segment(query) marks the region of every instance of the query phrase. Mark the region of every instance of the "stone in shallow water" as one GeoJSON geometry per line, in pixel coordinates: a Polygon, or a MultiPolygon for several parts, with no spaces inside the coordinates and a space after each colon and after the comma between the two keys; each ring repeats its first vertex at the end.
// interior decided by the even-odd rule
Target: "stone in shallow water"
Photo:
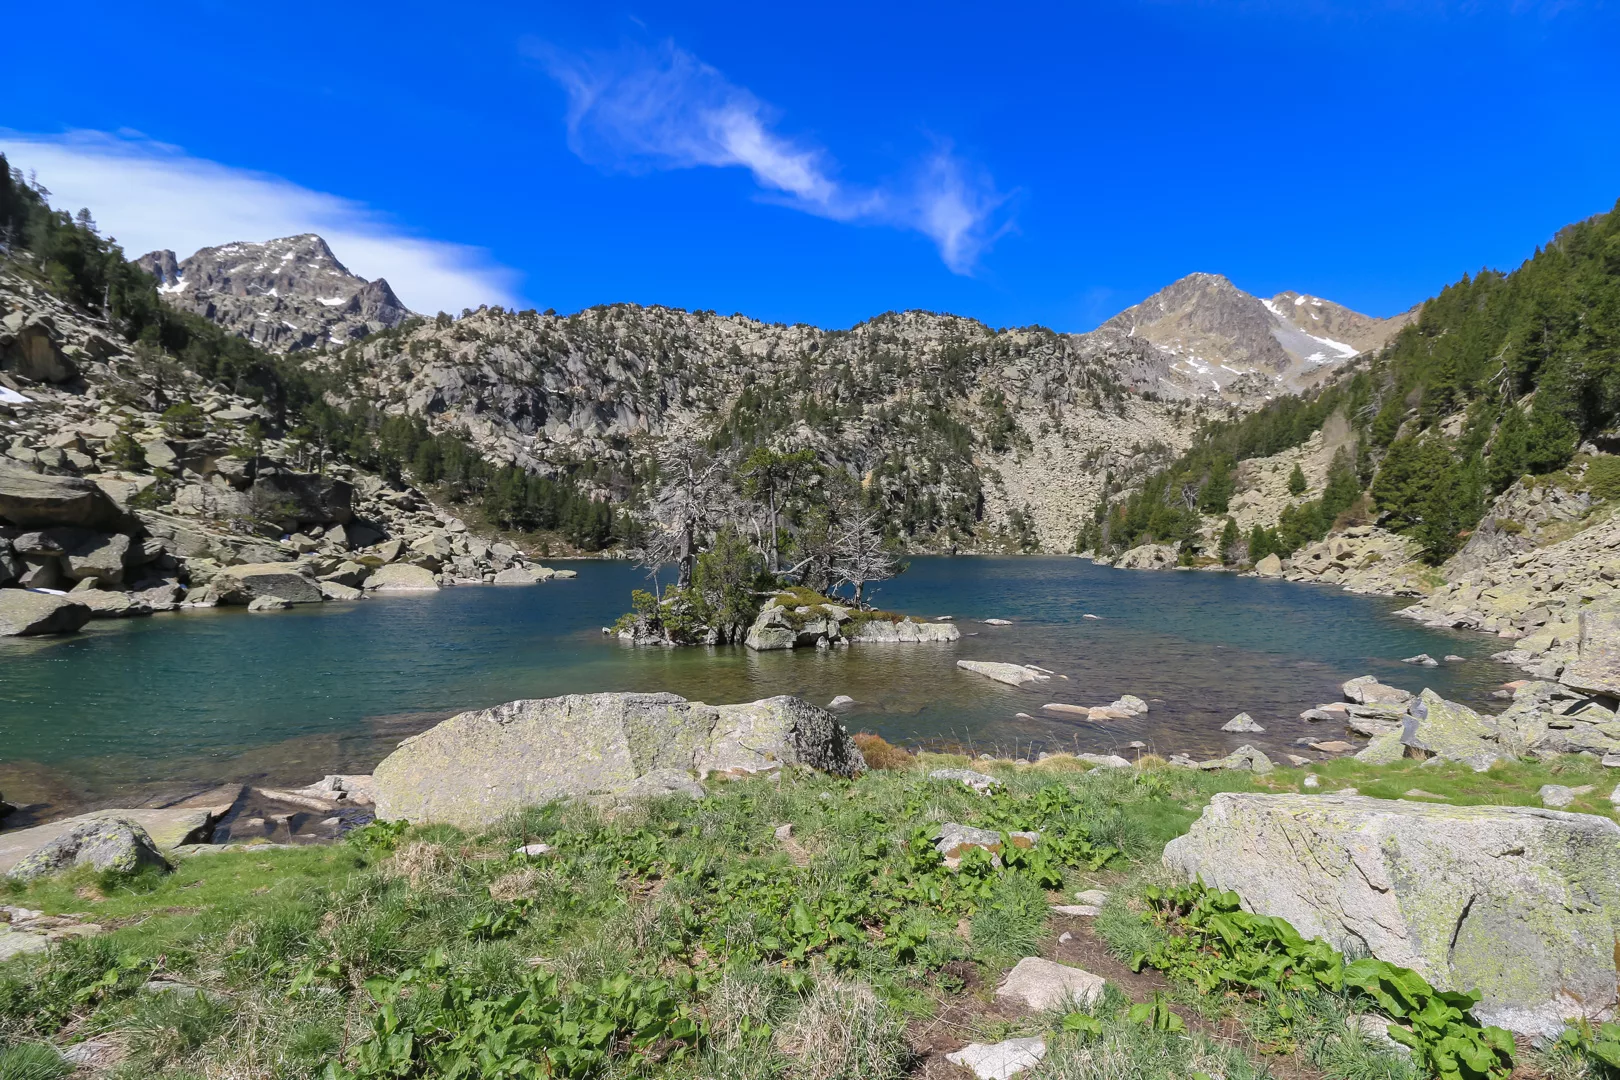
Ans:
{"type": "Polygon", "coordinates": [[[1235,716],[1221,727],[1222,732],[1241,733],[1265,733],[1265,728],[1259,724],[1245,711],[1235,716]]]}
{"type": "Polygon", "coordinates": [[[1046,1047],[1043,1038],[1033,1037],[1009,1040],[994,1044],[971,1043],[959,1051],[945,1055],[947,1061],[968,1069],[980,1080],[1006,1080],[1035,1066],[1044,1058],[1046,1047]]]}
{"type": "Polygon", "coordinates": [[[956,666],[1005,684],[1019,687],[1050,680],[1050,675],[1030,666],[1010,663],[966,660],[958,660],[956,666]]]}
{"type": "Polygon", "coordinates": [[[1035,1012],[1039,1012],[1065,1005],[1071,1001],[1082,1007],[1089,1007],[1102,995],[1105,980],[1087,971],[1037,957],[1024,957],[1008,974],[995,993],[996,998],[1016,1002],[1035,1012]]]}

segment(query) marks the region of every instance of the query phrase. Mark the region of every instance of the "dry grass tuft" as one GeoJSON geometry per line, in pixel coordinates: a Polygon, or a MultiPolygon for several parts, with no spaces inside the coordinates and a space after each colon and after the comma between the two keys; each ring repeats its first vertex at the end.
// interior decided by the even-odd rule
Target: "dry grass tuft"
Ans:
{"type": "Polygon", "coordinates": [[[904,1075],[909,1054],[900,1018],[865,984],[823,978],[781,1032],[777,1043],[782,1052],[795,1059],[794,1076],[805,1080],[887,1080],[904,1075]]]}
{"type": "Polygon", "coordinates": [[[533,868],[524,868],[501,876],[493,881],[487,888],[491,898],[500,902],[511,902],[524,898],[532,898],[536,895],[540,874],[533,868]]]}
{"type": "Polygon", "coordinates": [[[861,732],[853,735],[853,740],[862,753],[869,769],[900,771],[909,770],[915,766],[916,758],[909,752],[902,748],[889,743],[877,734],[869,732],[861,732]]]}
{"type": "Polygon", "coordinates": [[[450,884],[454,875],[454,862],[442,844],[425,842],[414,842],[402,846],[382,864],[382,872],[387,877],[405,879],[413,890],[443,888],[450,884]]]}

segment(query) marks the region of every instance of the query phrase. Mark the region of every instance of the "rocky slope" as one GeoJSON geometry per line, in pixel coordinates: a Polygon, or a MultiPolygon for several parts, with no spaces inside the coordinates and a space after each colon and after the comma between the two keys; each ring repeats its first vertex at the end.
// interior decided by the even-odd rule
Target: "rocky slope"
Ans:
{"type": "Polygon", "coordinates": [[[282,352],[329,343],[340,346],[397,325],[411,315],[383,278],[369,282],[346,269],[320,236],[307,234],[258,243],[232,243],[201,250],[180,262],[171,250],[150,252],[135,262],[158,279],[160,293],[173,306],[199,314],[268,351],[282,352]]]}
{"type": "Polygon", "coordinates": [[[375,402],[390,411],[428,417],[435,431],[463,433],[485,457],[549,474],[589,464],[600,494],[622,497],[637,460],[667,431],[771,440],[814,449],[823,460],[883,492],[920,542],[994,551],[1027,505],[1042,548],[1066,551],[1106,469],[1146,468],[1190,439],[1198,408],[1143,399],[1130,391],[1151,386],[1165,373],[1142,343],[1077,337],[1036,329],[997,332],[971,320],[919,311],[885,315],[841,332],[665,308],[615,305],[566,316],[483,308],[463,318],[416,321],[353,346],[300,355],[302,362],[335,376],[345,403],[375,402]]]}
{"type": "Polygon", "coordinates": [[[106,326],[67,305],[20,272],[0,265],[0,492],[0,635],[77,630],[87,620],[234,602],[269,611],[293,603],[359,599],[365,590],[426,589],[471,582],[532,583],[550,576],[513,547],[472,536],[461,521],[432,505],[422,493],[338,463],[316,470],[304,447],[270,438],[254,444],[247,426],[266,419],[255,402],[220,391],[174,365],[157,367],[106,326]],[[182,415],[165,409],[175,400],[193,403],[182,415]]]}

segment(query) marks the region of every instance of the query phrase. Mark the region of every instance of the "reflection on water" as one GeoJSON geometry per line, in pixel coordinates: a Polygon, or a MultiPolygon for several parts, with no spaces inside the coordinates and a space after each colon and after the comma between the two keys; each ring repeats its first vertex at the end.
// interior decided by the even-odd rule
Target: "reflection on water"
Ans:
{"type": "Polygon", "coordinates": [[[1214,753],[1250,740],[1272,751],[1324,730],[1296,719],[1302,709],[1336,698],[1341,681],[1368,672],[1415,691],[1425,685],[1480,707],[1506,671],[1485,659],[1492,645],[1484,636],[1432,632],[1390,614],[1396,603],[1307,586],[1220,574],[1115,571],[1076,558],[920,558],[876,597],[881,606],[925,616],[953,615],[967,637],[953,645],[893,645],[756,654],[741,648],[631,649],[601,634],[644,578],[622,563],[579,562],[577,579],[530,587],[453,589],[255,616],[236,609],[94,625],[76,638],[0,643],[0,789],[8,799],[59,807],[238,779],[301,784],[335,771],[367,771],[402,738],[457,711],[519,698],[612,690],[670,690],[695,700],[734,703],[785,692],[820,703],[845,693],[860,704],[845,720],[899,742],[946,741],[1009,753],[1049,747],[1101,751],[1139,740],[1162,752],[1214,753]],[[1099,725],[1039,718],[1045,701],[1102,705],[1126,692],[1151,702],[1147,716],[1099,725]],[[954,667],[960,657],[1036,663],[1067,675],[1035,690],[1013,690],[954,667]],[[1216,729],[1238,711],[1247,711],[1269,730],[1262,736],[1229,736],[1216,729]],[[1397,658],[1422,652],[1471,658],[1436,670],[1405,667],[1397,658]],[[982,624],[990,616],[1014,620],[1004,628],[982,624]]]}

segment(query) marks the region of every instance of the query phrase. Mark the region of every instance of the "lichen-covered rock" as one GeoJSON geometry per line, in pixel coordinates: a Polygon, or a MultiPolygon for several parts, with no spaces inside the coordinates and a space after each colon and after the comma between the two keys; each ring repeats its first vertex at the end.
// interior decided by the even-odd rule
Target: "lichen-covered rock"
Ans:
{"type": "Polygon", "coordinates": [[[939,769],[929,772],[929,779],[948,782],[959,782],[967,786],[980,794],[988,794],[992,789],[1001,786],[1001,782],[992,776],[971,769],[939,769]]]}
{"type": "Polygon", "coordinates": [[[1196,763],[1199,768],[1205,770],[1223,769],[1252,771],[1258,774],[1264,774],[1273,771],[1274,765],[1264,753],[1251,745],[1246,744],[1225,757],[1196,763]]]}
{"type": "Polygon", "coordinates": [[[1343,684],[1342,689],[1347,701],[1370,706],[1385,705],[1403,708],[1415,697],[1410,692],[1379,682],[1376,676],[1368,675],[1350,680],[1343,684]]]}
{"type": "Polygon", "coordinates": [[[836,716],[796,698],[776,697],[745,704],[712,706],[670,694],[608,693],[511,702],[494,708],[460,714],[404,742],[374,770],[378,817],[474,826],[487,824],[514,810],[563,797],[619,797],[651,785],[669,791],[673,773],[695,781],[711,774],[740,775],[800,764],[847,777],[866,768],[860,752],[836,716]]]}
{"type": "Polygon", "coordinates": [[[88,866],[98,871],[133,873],[145,867],[168,868],[168,864],[145,829],[127,817],[101,817],[85,821],[24,858],[11,869],[8,876],[18,881],[27,881],[81,866],[88,866]]]}
{"type": "Polygon", "coordinates": [[[1564,671],[1560,680],[1564,685],[1588,693],[1599,693],[1613,697],[1620,696],[1620,604],[1608,603],[1582,609],[1578,615],[1579,641],[1577,657],[1564,671]]]}
{"type": "Polygon", "coordinates": [[[33,592],[22,589],[0,588],[0,636],[33,636],[76,632],[90,620],[92,612],[90,607],[69,597],[33,592]]]}
{"type": "Polygon", "coordinates": [[[1606,818],[1525,807],[1448,806],[1340,795],[1271,795],[1218,793],[1189,832],[1165,847],[1165,866],[1215,887],[1237,891],[1248,910],[1285,919],[1305,936],[1322,938],[1350,954],[1366,954],[1413,969],[1439,989],[1482,992],[1479,1019],[1524,1034],[1556,1035],[1572,1017],[1609,1018],[1617,1004],[1616,929],[1620,927],[1620,826],[1606,818]]]}
{"type": "Polygon", "coordinates": [[[1494,726],[1474,710],[1458,703],[1448,701],[1426,688],[1406,720],[1402,738],[1404,744],[1447,760],[1465,763],[1477,772],[1483,772],[1504,756],[1494,726]]]}
{"type": "Polygon", "coordinates": [[[1396,729],[1374,736],[1366,747],[1354,755],[1357,760],[1367,764],[1382,765],[1392,764],[1403,759],[1407,750],[1402,740],[1402,730],[1396,729]]]}

